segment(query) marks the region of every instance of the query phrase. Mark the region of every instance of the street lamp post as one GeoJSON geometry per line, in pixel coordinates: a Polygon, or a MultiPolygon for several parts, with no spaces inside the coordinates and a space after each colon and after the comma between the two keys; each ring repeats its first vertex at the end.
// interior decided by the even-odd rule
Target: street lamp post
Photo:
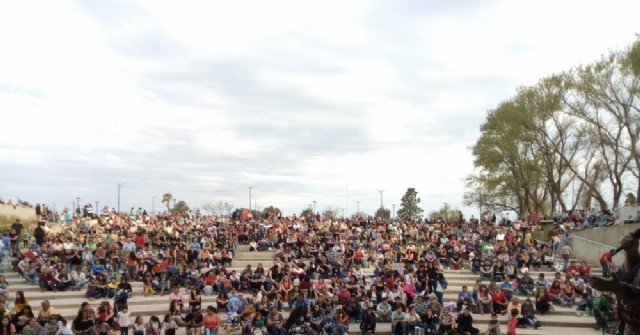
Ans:
{"type": "Polygon", "coordinates": [[[397,205],[393,204],[392,203],[393,215],[393,220],[395,220],[395,206],[397,205]]]}
{"type": "Polygon", "coordinates": [[[77,207],[76,212],[78,215],[78,216],[82,216],[82,213],[80,207],[80,197],[76,197],[77,202],[76,203],[77,207]]]}
{"type": "Polygon", "coordinates": [[[158,195],[154,195],[153,197],[152,195],[152,208],[151,215],[154,216],[155,216],[155,198],[159,196],[158,195]]]}
{"type": "Polygon", "coordinates": [[[120,212],[120,198],[121,190],[122,186],[126,183],[119,183],[117,184],[118,188],[117,205],[117,210],[119,214],[120,212]]]}
{"type": "Polygon", "coordinates": [[[98,216],[100,215],[99,210],[99,201],[95,201],[95,205],[96,205],[94,212],[94,215],[98,216]]]}
{"type": "Polygon", "coordinates": [[[384,190],[377,190],[380,194],[380,208],[384,208],[383,205],[383,194],[384,190]]]}
{"type": "Polygon", "coordinates": [[[315,217],[316,211],[316,204],[318,202],[314,200],[313,203],[313,213],[315,217]]]}

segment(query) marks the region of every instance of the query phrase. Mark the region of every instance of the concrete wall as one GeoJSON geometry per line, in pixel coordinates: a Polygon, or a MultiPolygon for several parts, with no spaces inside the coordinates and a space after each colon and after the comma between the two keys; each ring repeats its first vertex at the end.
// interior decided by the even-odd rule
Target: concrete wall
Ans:
{"type": "Polygon", "coordinates": [[[31,208],[18,206],[14,209],[14,207],[6,205],[0,204],[0,214],[8,217],[15,216],[23,220],[35,220],[35,208],[31,208]]]}
{"type": "Polygon", "coordinates": [[[626,224],[622,225],[602,228],[594,229],[586,229],[581,231],[575,232],[570,232],[570,235],[582,237],[582,238],[600,243],[611,246],[618,247],[621,239],[626,235],[640,228],[640,224],[626,224]]]}
{"type": "MultiPolygon", "coordinates": [[[[585,260],[592,265],[599,264],[599,257],[607,250],[617,248],[622,237],[640,228],[640,224],[630,224],[596,229],[589,229],[569,234],[573,236],[573,241],[572,246],[574,253],[577,258],[585,260]]],[[[624,258],[623,251],[614,257],[614,262],[619,265],[623,264],[624,258]]]]}

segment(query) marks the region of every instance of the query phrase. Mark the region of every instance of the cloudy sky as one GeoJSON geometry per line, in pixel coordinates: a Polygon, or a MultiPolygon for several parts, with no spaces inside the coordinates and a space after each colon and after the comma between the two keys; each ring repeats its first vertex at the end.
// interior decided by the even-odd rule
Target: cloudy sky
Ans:
{"type": "Polygon", "coordinates": [[[258,208],[273,204],[288,213],[298,212],[316,200],[318,211],[330,206],[352,213],[358,208],[371,213],[379,206],[382,189],[385,208],[398,203],[407,187],[416,187],[426,211],[445,204],[462,207],[463,178],[473,170],[469,146],[477,139],[486,111],[511,96],[519,85],[531,84],[546,75],[597,59],[601,54],[630,45],[639,31],[639,1],[263,1],[1,1],[0,9],[0,196],[66,207],[78,196],[83,203],[117,204],[117,183],[123,183],[120,208],[152,208],[152,197],[167,192],[197,208],[208,202],[222,201],[248,207],[250,186],[258,208]]]}

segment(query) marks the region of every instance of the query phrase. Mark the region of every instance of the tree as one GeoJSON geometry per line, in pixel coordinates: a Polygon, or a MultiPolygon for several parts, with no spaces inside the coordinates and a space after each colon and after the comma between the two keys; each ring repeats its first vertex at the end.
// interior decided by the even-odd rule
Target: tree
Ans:
{"type": "Polygon", "coordinates": [[[281,215],[281,210],[272,205],[267,207],[262,210],[261,215],[263,218],[276,217],[280,215],[281,215]]]}
{"type": "Polygon", "coordinates": [[[446,205],[445,205],[440,208],[441,209],[435,210],[429,213],[429,219],[432,220],[445,220],[458,219],[460,211],[456,208],[450,208],[446,205]]]}
{"type": "Polygon", "coordinates": [[[209,215],[214,215],[216,214],[215,207],[214,205],[210,203],[207,203],[203,205],[202,208],[204,211],[208,212],[209,215]]]}
{"type": "Polygon", "coordinates": [[[338,219],[338,213],[340,210],[339,208],[331,206],[327,206],[322,213],[324,220],[335,220],[337,217],[338,219]]]}
{"type": "Polygon", "coordinates": [[[628,206],[635,206],[637,203],[637,199],[634,193],[629,192],[626,196],[625,202],[624,204],[628,206]]]}
{"type": "Polygon", "coordinates": [[[375,212],[375,216],[376,218],[389,219],[391,218],[391,211],[382,207],[381,207],[375,212]]]}
{"type": "Polygon", "coordinates": [[[165,204],[167,208],[167,212],[170,212],[171,210],[171,203],[173,199],[173,198],[172,194],[168,192],[162,195],[162,199],[161,202],[165,204]]]}
{"type": "Polygon", "coordinates": [[[422,217],[423,210],[418,206],[421,200],[417,195],[418,194],[415,188],[408,188],[407,190],[401,199],[400,207],[397,213],[398,217],[404,219],[414,219],[422,217]]]}
{"type": "Polygon", "coordinates": [[[312,217],[314,215],[313,210],[311,207],[307,207],[309,208],[304,208],[301,212],[300,217],[305,218],[305,219],[308,218],[312,217]]]}
{"type": "Polygon", "coordinates": [[[189,207],[185,201],[181,200],[175,204],[173,208],[173,212],[178,213],[185,213],[189,211],[189,207]]]}

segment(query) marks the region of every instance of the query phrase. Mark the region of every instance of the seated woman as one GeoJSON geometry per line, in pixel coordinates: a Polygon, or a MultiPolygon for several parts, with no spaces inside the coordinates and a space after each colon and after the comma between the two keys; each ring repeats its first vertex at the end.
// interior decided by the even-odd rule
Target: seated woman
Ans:
{"type": "Polygon", "coordinates": [[[576,292],[575,288],[572,283],[569,281],[567,282],[566,282],[561,292],[561,297],[562,303],[568,307],[572,307],[572,305],[574,305],[576,301],[576,292]]]}
{"type": "Polygon", "coordinates": [[[478,310],[482,316],[486,313],[492,313],[493,309],[493,304],[491,296],[488,291],[487,287],[485,285],[481,285],[478,290],[477,295],[477,302],[478,310]]]}
{"type": "Polygon", "coordinates": [[[226,292],[222,291],[223,292],[219,292],[217,299],[216,297],[217,308],[218,310],[225,311],[227,310],[228,302],[229,298],[226,292]]]}
{"type": "Polygon", "coordinates": [[[553,303],[559,305],[563,305],[564,303],[562,297],[562,292],[563,288],[560,281],[558,280],[554,280],[548,290],[549,297],[553,303]]]}
{"type": "Polygon", "coordinates": [[[543,288],[544,289],[539,289],[536,294],[536,301],[535,305],[536,309],[541,315],[547,314],[550,310],[554,310],[551,303],[551,299],[547,291],[547,289],[543,288]]]}
{"type": "Polygon", "coordinates": [[[536,330],[540,325],[540,323],[535,316],[534,311],[534,307],[531,300],[528,297],[521,306],[521,316],[518,320],[518,324],[526,326],[527,324],[532,325],[536,330]]]}

